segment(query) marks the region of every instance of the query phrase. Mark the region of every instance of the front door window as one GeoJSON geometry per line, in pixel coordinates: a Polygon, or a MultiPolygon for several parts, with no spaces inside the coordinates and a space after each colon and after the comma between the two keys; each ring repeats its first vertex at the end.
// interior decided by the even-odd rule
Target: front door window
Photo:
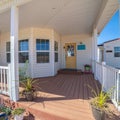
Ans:
{"type": "Polygon", "coordinates": [[[65,43],[65,56],[66,64],[66,68],[68,68],[73,69],[71,68],[75,69],[76,67],[76,43],[65,43]]]}
{"type": "Polygon", "coordinates": [[[74,46],[72,45],[68,45],[67,48],[67,56],[69,57],[74,56],[74,46]]]}

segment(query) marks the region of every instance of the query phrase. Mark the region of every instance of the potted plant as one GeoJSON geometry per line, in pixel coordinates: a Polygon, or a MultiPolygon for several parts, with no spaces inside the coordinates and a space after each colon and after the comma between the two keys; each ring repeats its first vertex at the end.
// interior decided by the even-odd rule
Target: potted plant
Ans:
{"type": "Polygon", "coordinates": [[[36,97],[37,93],[36,90],[37,86],[36,84],[34,88],[34,84],[36,81],[29,77],[28,72],[27,74],[28,66],[28,61],[26,61],[24,66],[20,68],[19,69],[19,73],[20,85],[25,89],[21,92],[20,93],[21,95],[25,97],[27,101],[31,101],[36,97]]]}
{"type": "Polygon", "coordinates": [[[87,64],[85,65],[84,66],[85,72],[90,72],[91,70],[91,66],[87,64]]]}
{"type": "Polygon", "coordinates": [[[36,90],[34,86],[35,80],[31,79],[32,78],[28,78],[24,81],[21,81],[21,83],[24,88],[23,92],[22,90],[22,94],[26,99],[27,101],[31,101],[35,98],[33,97],[36,97],[37,93],[36,94],[36,90]]]}
{"type": "Polygon", "coordinates": [[[97,120],[105,120],[105,113],[107,113],[109,108],[108,104],[107,104],[110,99],[110,97],[112,93],[113,90],[111,89],[107,92],[103,92],[105,91],[101,90],[98,92],[96,92],[96,91],[92,89],[93,97],[94,98],[91,98],[90,102],[93,114],[94,118],[97,120]]]}
{"type": "Polygon", "coordinates": [[[0,107],[0,120],[8,120],[8,116],[10,116],[12,110],[10,109],[12,108],[2,105],[0,107]]]}
{"type": "Polygon", "coordinates": [[[25,109],[21,108],[17,108],[12,111],[12,115],[14,116],[14,120],[23,120],[24,116],[25,109]]]}

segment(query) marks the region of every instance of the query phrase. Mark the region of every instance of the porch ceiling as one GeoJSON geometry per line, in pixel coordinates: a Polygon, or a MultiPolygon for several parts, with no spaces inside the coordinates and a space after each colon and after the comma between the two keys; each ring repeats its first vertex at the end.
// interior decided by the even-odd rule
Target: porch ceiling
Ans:
{"type": "MultiPolygon", "coordinates": [[[[38,27],[53,28],[59,32],[61,34],[79,34],[86,33],[88,34],[92,32],[93,28],[93,26],[95,23],[99,13],[100,13],[103,2],[102,1],[104,0],[50,0],[34,0],[22,6],[19,6],[19,12],[20,10],[19,17],[19,26],[20,28],[31,27],[38,27]]],[[[0,31],[9,31],[10,29],[10,10],[0,14],[0,31]]],[[[111,18],[111,13],[110,16],[111,18]]]]}

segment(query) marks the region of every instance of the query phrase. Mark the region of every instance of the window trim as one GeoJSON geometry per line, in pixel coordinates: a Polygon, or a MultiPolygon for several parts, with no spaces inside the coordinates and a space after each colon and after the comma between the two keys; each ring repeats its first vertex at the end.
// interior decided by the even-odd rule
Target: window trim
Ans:
{"type": "Polygon", "coordinates": [[[23,64],[26,62],[27,61],[28,61],[29,64],[29,39],[21,39],[23,40],[19,40],[18,43],[18,63],[23,64]],[[21,47],[19,46],[21,41],[28,41],[28,50],[23,50],[25,51],[21,50],[21,52],[19,48],[21,47]],[[26,60],[25,62],[20,62],[20,59],[19,54],[21,53],[28,53],[28,60],[26,60]]]}
{"type": "Polygon", "coordinates": [[[59,51],[58,53],[59,48],[58,41],[54,41],[54,62],[57,63],[59,62],[59,51]],[[55,59],[55,55],[57,52],[58,56],[57,62],[55,59]],[[57,43],[57,50],[55,50],[55,43],[57,43]]]}
{"type": "Polygon", "coordinates": [[[119,58],[120,56],[119,54],[119,56],[116,56],[115,54],[118,53],[120,54],[120,50],[120,46],[116,46],[115,48],[114,46],[114,55],[115,58],[119,58]],[[119,49],[119,50],[115,50],[117,47],[119,49]]]}
{"type": "Polygon", "coordinates": [[[50,62],[50,40],[48,39],[38,39],[37,37],[36,42],[36,63],[39,64],[49,64],[50,62]],[[49,42],[49,50],[37,50],[37,40],[41,41],[39,40],[46,40],[44,41],[48,40],[49,42]],[[37,59],[37,53],[41,53],[39,52],[45,53],[43,52],[48,52],[49,54],[49,62],[38,62],[37,59]]]}
{"type": "MultiPolygon", "coordinates": [[[[11,63],[11,53],[10,50],[9,51],[7,51],[7,43],[9,43],[9,47],[10,47],[10,41],[8,41],[6,42],[6,63],[11,63]],[[10,54],[10,61],[8,62],[8,59],[7,59],[7,54],[10,54]]],[[[10,48],[11,49],[11,48],[10,48]]]]}

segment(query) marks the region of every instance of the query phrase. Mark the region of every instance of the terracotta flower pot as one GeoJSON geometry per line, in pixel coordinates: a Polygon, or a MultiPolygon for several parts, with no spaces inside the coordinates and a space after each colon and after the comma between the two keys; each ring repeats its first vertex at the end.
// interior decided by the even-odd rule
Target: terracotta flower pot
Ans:
{"type": "Polygon", "coordinates": [[[25,97],[27,101],[33,101],[34,97],[34,92],[25,92],[24,95],[25,93],[25,97]]]}
{"type": "Polygon", "coordinates": [[[96,120],[105,120],[105,112],[102,110],[98,109],[91,105],[92,107],[92,111],[93,115],[96,120]]]}

